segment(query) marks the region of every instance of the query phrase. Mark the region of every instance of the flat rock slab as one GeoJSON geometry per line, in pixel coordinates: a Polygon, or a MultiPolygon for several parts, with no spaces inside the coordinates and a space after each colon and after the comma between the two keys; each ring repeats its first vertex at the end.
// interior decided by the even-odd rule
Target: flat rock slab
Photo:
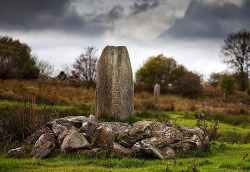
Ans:
{"type": "Polygon", "coordinates": [[[97,80],[95,105],[96,115],[98,116],[102,114],[120,119],[126,119],[130,117],[134,111],[134,86],[132,70],[129,56],[126,46],[120,46],[117,47],[113,46],[106,46],[103,51],[98,63],[97,70],[97,80]]]}
{"type": "Polygon", "coordinates": [[[27,155],[25,147],[20,147],[18,148],[12,149],[7,153],[7,157],[23,157],[27,155]]]}

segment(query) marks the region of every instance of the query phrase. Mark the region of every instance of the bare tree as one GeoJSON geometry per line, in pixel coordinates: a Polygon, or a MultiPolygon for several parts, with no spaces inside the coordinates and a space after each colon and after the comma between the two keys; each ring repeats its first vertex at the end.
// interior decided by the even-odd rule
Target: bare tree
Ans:
{"type": "Polygon", "coordinates": [[[38,69],[39,67],[40,71],[39,77],[42,78],[47,78],[51,77],[54,71],[54,66],[52,65],[50,65],[50,63],[46,61],[41,60],[38,64],[38,69]]]}
{"type": "Polygon", "coordinates": [[[96,54],[98,50],[94,47],[89,47],[85,48],[83,53],[77,58],[75,63],[73,64],[73,68],[72,72],[73,76],[75,76],[82,80],[87,82],[91,84],[95,83],[96,79],[96,68],[98,59],[96,54]]]}
{"type": "Polygon", "coordinates": [[[238,32],[229,34],[225,40],[224,39],[224,44],[222,47],[222,53],[223,53],[225,57],[224,59],[224,63],[228,64],[230,68],[235,69],[239,76],[241,81],[240,84],[240,90],[243,91],[247,90],[249,74],[250,61],[249,57],[250,53],[250,32],[244,29],[243,29],[238,32]]]}

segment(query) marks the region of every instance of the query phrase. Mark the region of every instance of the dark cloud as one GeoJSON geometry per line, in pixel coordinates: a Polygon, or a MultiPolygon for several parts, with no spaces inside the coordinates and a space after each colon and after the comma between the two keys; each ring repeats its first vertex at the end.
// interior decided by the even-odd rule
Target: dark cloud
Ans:
{"type": "Polygon", "coordinates": [[[192,0],[186,12],[184,17],[176,20],[175,24],[167,31],[161,35],[162,37],[169,36],[169,35],[173,37],[180,38],[190,38],[188,39],[197,38],[221,38],[225,37],[228,33],[237,31],[243,28],[250,29],[250,0],[245,0],[242,6],[238,6],[230,3],[226,3],[222,5],[218,5],[217,3],[205,3],[202,1],[192,0]]]}
{"type": "Polygon", "coordinates": [[[159,3],[163,0],[137,0],[137,2],[135,2],[131,8],[132,9],[134,14],[140,13],[149,10],[147,9],[152,9],[157,7],[161,4],[159,3]]]}
{"type": "Polygon", "coordinates": [[[57,29],[61,28],[66,29],[72,29],[75,27],[79,29],[84,27],[84,21],[82,17],[77,14],[75,10],[71,6],[71,0],[19,0],[15,1],[9,0],[0,0],[0,28],[3,29],[24,30],[39,29],[49,29],[47,28],[57,29]]]}
{"type": "Polygon", "coordinates": [[[124,10],[122,6],[117,6],[113,7],[109,12],[108,15],[109,19],[114,20],[114,19],[118,19],[121,15],[121,14],[124,10]]]}

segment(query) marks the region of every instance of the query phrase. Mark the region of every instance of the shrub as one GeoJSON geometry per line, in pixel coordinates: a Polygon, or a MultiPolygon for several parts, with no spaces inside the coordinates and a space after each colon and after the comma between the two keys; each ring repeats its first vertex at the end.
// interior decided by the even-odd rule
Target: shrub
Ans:
{"type": "Polygon", "coordinates": [[[221,76],[219,84],[221,90],[229,94],[232,94],[234,92],[235,86],[235,80],[230,75],[226,74],[225,74],[221,76]]]}

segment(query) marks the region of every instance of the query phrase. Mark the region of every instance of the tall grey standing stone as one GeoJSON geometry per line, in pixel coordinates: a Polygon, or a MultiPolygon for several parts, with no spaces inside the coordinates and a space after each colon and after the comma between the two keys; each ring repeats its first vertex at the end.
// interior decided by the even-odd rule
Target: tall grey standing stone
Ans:
{"type": "Polygon", "coordinates": [[[154,87],[154,99],[157,101],[161,100],[160,99],[160,85],[156,83],[154,87]]]}
{"type": "Polygon", "coordinates": [[[132,70],[129,56],[126,46],[120,46],[116,47],[114,46],[106,46],[103,51],[98,63],[97,70],[97,79],[95,107],[97,117],[102,114],[120,119],[126,119],[133,114],[134,108],[134,87],[132,70]]]}

